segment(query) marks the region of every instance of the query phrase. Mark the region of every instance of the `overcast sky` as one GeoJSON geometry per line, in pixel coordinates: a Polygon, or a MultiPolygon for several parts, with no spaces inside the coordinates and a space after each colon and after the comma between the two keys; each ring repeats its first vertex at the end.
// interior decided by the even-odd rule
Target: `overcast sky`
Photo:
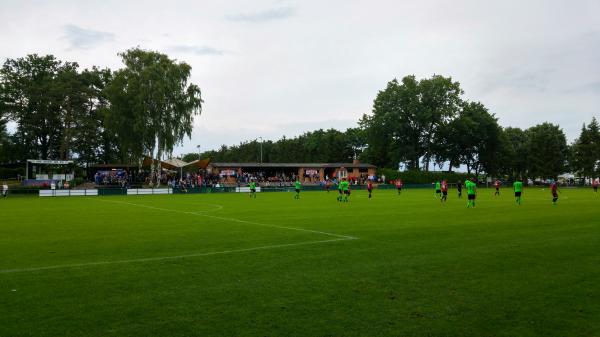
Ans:
{"type": "Polygon", "coordinates": [[[163,52],[192,66],[192,81],[200,86],[205,102],[202,115],[196,118],[194,132],[175,153],[195,152],[198,144],[205,150],[260,137],[276,140],[283,136],[291,137],[310,130],[332,127],[342,129],[353,127],[362,114],[371,112],[373,99],[389,80],[413,74],[420,78],[438,74],[451,77],[460,82],[468,99],[481,101],[498,117],[501,125],[525,128],[544,121],[561,124],[570,141],[576,138],[583,123],[600,116],[600,1],[484,1],[349,1],[288,1],[266,0],[244,1],[48,1],[0,0],[0,58],[18,58],[30,53],[53,54],[65,61],[76,61],[83,67],[99,66],[115,69],[122,67],[117,53],[136,46],[163,52]]]}

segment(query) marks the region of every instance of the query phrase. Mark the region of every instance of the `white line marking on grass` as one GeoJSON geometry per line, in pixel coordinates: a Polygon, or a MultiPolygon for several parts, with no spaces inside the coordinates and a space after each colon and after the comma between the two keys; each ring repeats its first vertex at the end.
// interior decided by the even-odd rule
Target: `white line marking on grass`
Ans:
{"type": "Polygon", "coordinates": [[[314,241],[295,243],[270,245],[250,248],[230,250],[189,254],[172,256],[167,256],[133,259],[109,261],[102,261],[82,263],[37,267],[13,269],[8,269],[0,270],[0,274],[4,274],[24,272],[30,272],[48,270],[85,267],[104,265],[119,264],[138,263],[159,261],[180,259],[189,258],[237,253],[273,249],[287,247],[327,243],[351,240],[354,238],[337,238],[326,240],[314,241]]]}
{"type": "Polygon", "coordinates": [[[320,231],[301,228],[274,225],[239,219],[209,215],[198,212],[193,212],[170,209],[151,206],[120,201],[104,200],[98,199],[94,199],[102,202],[112,203],[123,204],[146,208],[150,209],[176,213],[187,214],[206,217],[216,219],[227,221],[250,224],[259,226],[275,228],[292,230],[312,233],[325,235],[334,237],[338,238],[349,239],[357,239],[356,237],[320,231]]]}

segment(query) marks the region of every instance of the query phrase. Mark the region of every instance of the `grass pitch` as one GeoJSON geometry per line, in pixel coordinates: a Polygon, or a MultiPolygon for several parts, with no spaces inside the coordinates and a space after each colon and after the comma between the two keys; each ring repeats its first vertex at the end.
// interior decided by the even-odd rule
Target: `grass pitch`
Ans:
{"type": "Polygon", "coordinates": [[[405,190],[400,197],[393,191],[376,191],[370,201],[365,191],[354,191],[350,203],[337,203],[335,192],[305,192],[295,201],[291,193],[259,193],[255,200],[244,194],[47,198],[7,198],[0,201],[0,336],[600,336],[600,196],[589,190],[564,190],[557,206],[552,206],[549,190],[527,189],[521,206],[516,205],[509,189],[503,190],[500,197],[493,197],[493,190],[480,189],[476,209],[466,209],[466,195],[460,201],[452,190],[445,206],[428,190],[405,190]]]}

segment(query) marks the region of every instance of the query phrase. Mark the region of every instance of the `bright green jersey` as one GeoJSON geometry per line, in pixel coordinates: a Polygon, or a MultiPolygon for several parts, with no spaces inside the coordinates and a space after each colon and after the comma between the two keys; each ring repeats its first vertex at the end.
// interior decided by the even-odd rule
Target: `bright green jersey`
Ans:
{"type": "Polygon", "coordinates": [[[520,181],[515,181],[513,185],[515,193],[516,192],[522,192],[523,187],[523,183],[520,181]]]}
{"type": "Polygon", "coordinates": [[[435,188],[437,190],[441,190],[441,185],[439,181],[437,183],[436,181],[435,188]]]}
{"type": "Polygon", "coordinates": [[[301,182],[297,180],[295,183],[295,188],[299,190],[300,188],[301,190],[301,182]]]}
{"type": "Polygon", "coordinates": [[[252,189],[256,189],[256,183],[254,182],[250,182],[249,186],[251,190],[252,189]]]}
{"type": "Polygon", "coordinates": [[[347,191],[349,187],[349,182],[347,181],[343,181],[340,183],[342,191],[347,191]]]}
{"type": "Polygon", "coordinates": [[[472,195],[476,194],[475,193],[476,184],[473,182],[468,180],[465,182],[465,186],[467,190],[467,194],[472,195]]]}

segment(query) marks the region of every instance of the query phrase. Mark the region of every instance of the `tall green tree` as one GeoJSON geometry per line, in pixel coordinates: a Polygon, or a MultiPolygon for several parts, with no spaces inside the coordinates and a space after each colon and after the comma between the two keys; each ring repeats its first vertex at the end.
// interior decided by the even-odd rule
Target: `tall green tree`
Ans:
{"type": "Polygon", "coordinates": [[[345,134],[347,146],[352,154],[354,159],[362,159],[362,155],[367,146],[367,141],[366,134],[364,130],[360,128],[350,128],[346,130],[345,134]]]}
{"type": "Polygon", "coordinates": [[[24,58],[14,59],[7,59],[0,71],[0,87],[2,91],[0,95],[0,110],[17,123],[17,137],[28,145],[26,153],[22,153],[21,160],[30,157],[48,159],[56,159],[61,157],[61,146],[64,140],[63,135],[65,127],[63,110],[66,98],[61,75],[77,68],[77,64],[68,62],[64,63],[58,60],[52,55],[40,56],[33,54],[24,58]]]}
{"type": "Polygon", "coordinates": [[[8,121],[0,116],[0,163],[8,161],[9,152],[9,137],[6,126],[7,122],[8,121]]]}
{"type": "Polygon", "coordinates": [[[441,135],[438,144],[442,145],[438,153],[441,158],[450,162],[449,166],[450,171],[454,165],[463,164],[465,165],[469,174],[474,171],[476,175],[483,171],[489,174],[494,174],[498,172],[499,168],[496,155],[500,148],[501,129],[497,122],[497,118],[490,114],[486,107],[482,104],[478,102],[466,102],[457,117],[448,123],[447,127],[441,128],[441,135]]]}
{"type": "Polygon", "coordinates": [[[549,123],[543,123],[527,129],[527,150],[528,176],[532,178],[554,178],[558,175],[564,173],[567,169],[568,148],[565,134],[559,126],[549,123]]]}
{"type": "Polygon", "coordinates": [[[400,161],[406,162],[409,169],[419,170],[422,161],[424,170],[429,170],[429,165],[439,149],[438,144],[444,127],[454,118],[460,109],[462,92],[459,82],[453,82],[451,78],[435,75],[431,78],[418,80],[413,76],[405,76],[400,83],[396,80],[390,81],[385,89],[379,92],[374,102],[372,114],[363,116],[361,126],[365,129],[368,146],[366,156],[375,163],[381,166],[394,166],[400,161]]]}
{"type": "Polygon", "coordinates": [[[80,75],[80,79],[84,94],[84,101],[80,112],[75,122],[75,131],[73,134],[73,147],[78,156],[78,160],[83,163],[108,163],[123,162],[127,156],[121,153],[122,151],[118,144],[115,132],[107,127],[107,112],[110,105],[104,90],[112,79],[112,72],[108,69],[101,69],[94,67],[93,68],[84,70],[80,75]]]}
{"type": "Polygon", "coordinates": [[[528,136],[527,132],[519,128],[511,127],[507,127],[502,130],[501,139],[501,148],[499,161],[500,167],[500,172],[506,175],[511,179],[513,179],[527,176],[528,164],[527,155],[528,157],[528,136]]]}
{"type": "Polygon", "coordinates": [[[185,136],[191,137],[194,116],[200,113],[202,106],[201,91],[197,85],[189,83],[191,68],[188,64],[170,59],[166,54],[134,48],[120,54],[126,67],[115,72],[114,78],[108,86],[106,92],[111,102],[111,107],[108,117],[121,142],[123,147],[135,156],[147,155],[153,159],[152,172],[159,169],[159,161],[165,155],[170,155],[175,145],[181,143],[185,136]]]}
{"type": "Polygon", "coordinates": [[[573,145],[571,163],[573,170],[583,177],[595,177],[600,171],[600,127],[597,120],[594,117],[591,122],[586,126],[584,123],[580,135],[573,145]]]}

